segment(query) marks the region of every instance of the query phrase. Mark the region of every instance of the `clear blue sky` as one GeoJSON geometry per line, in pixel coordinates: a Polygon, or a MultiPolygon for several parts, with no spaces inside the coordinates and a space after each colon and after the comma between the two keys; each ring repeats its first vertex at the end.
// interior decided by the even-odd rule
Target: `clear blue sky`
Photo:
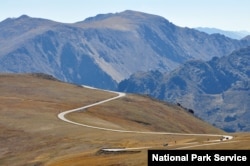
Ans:
{"type": "Polygon", "coordinates": [[[67,23],[71,23],[84,20],[85,18],[99,14],[120,12],[129,9],[159,15],[164,17],[175,24],[184,27],[213,27],[228,30],[245,30],[250,31],[250,0],[1,0],[0,5],[0,21],[1,21],[9,17],[18,17],[23,14],[26,14],[32,17],[37,17],[50,19],[56,21],[67,23]]]}

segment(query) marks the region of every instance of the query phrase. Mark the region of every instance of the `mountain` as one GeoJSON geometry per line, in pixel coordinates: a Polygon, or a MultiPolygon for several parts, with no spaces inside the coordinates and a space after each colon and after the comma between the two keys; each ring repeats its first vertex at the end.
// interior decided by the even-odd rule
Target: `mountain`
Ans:
{"type": "Polygon", "coordinates": [[[94,61],[93,57],[89,56],[88,46],[81,42],[84,38],[80,37],[80,29],[70,25],[58,23],[51,21],[42,19],[32,18],[24,15],[16,19],[8,19],[0,23],[1,30],[0,33],[0,42],[3,47],[0,56],[0,71],[5,72],[22,73],[37,72],[50,74],[61,80],[63,80],[80,84],[88,84],[101,87],[105,84],[107,88],[113,88],[115,84],[114,80],[110,76],[100,69],[100,68],[94,61]]]}
{"type": "Polygon", "coordinates": [[[188,62],[170,73],[164,74],[158,71],[154,71],[134,74],[130,78],[123,81],[118,86],[120,91],[147,94],[159,99],[176,103],[194,111],[195,115],[203,119],[212,124],[213,124],[226,131],[232,132],[239,131],[250,131],[250,104],[249,102],[250,96],[250,46],[233,52],[232,54],[220,58],[215,57],[211,60],[206,62],[204,61],[196,60],[188,62]]]}
{"type": "Polygon", "coordinates": [[[209,35],[190,28],[184,28],[176,26],[164,18],[159,16],[129,10],[119,13],[101,14],[73,24],[66,24],[38,18],[34,18],[24,15],[15,19],[6,19],[0,23],[0,43],[1,47],[0,58],[0,72],[22,73],[37,72],[52,75],[58,79],[79,84],[84,84],[107,89],[116,89],[118,83],[122,80],[139,71],[143,71],[158,70],[162,72],[167,72],[171,71],[187,61],[192,59],[209,60],[215,55],[220,57],[237,49],[250,45],[250,40],[246,38],[245,40],[234,40],[218,34],[209,35]]]}
{"type": "Polygon", "coordinates": [[[194,28],[202,32],[204,32],[210,34],[221,34],[233,39],[237,39],[239,40],[249,35],[250,35],[250,32],[244,31],[227,31],[215,28],[197,27],[199,28],[194,28]]]}

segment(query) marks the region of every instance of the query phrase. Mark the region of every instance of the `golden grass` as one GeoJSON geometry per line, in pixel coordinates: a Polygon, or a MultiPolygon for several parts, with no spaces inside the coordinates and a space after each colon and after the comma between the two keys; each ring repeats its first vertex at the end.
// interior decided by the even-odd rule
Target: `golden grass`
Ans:
{"type": "MultiPolygon", "coordinates": [[[[91,90],[74,85],[61,82],[28,75],[5,75],[0,75],[0,165],[9,165],[13,166],[28,165],[132,165],[146,165],[147,159],[147,150],[141,150],[135,153],[113,154],[106,155],[97,153],[101,148],[110,147],[145,147],[174,149],[182,146],[189,142],[198,142],[201,144],[209,138],[205,137],[182,136],[164,135],[146,135],[131,133],[118,133],[87,128],[66,123],[57,118],[57,114],[62,111],[79,107],[109,98],[115,96],[114,94],[96,90],[91,90]],[[172,146],[166,147],[162,146],[166,143],[172,146]]],[[[192,133],[223,133],[223,132],[203,122],[177,107],[160,102],[154,101],[146,97],[133,95],[129,95],[121,99],[90,108],[85,112],[78,112],[67,115],[67,117],[75,121],[97,126],[118,129],[146,131],[158,131],[192,133]]],[[[238,142],[226,144],[206,146],[199,148],[206,149],[229,149],[250,149],[249,145],[250,135],[240,133],[235,135],[238,142]]]]}
{"type": "Polygon", "coordinates": [[[68,116],[69,119],[73,119],[75,121],[95,126],[110,128],[111,124],[115,126],[114,129],[134,130],[141,131],[153,131],[185,133],[222,133],[222,131],[217,129],[198,119],[193,116],[189,113],[178,107],[165,103],[152,101],[150,98],[133,95],[127,95],[127,96],[119,100],[112,101],[92,108],[88,108],[87,111],[71,113],[68,116]]]}

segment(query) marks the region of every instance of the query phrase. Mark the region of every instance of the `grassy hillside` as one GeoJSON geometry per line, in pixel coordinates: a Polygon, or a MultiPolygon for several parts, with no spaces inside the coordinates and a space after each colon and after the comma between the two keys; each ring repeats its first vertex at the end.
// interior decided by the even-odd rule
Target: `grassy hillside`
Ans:
{"type": "Polygon", "coordinates": [[[198,119],[191,114],[181,108],[174,105],[167,104],[159,101],[155,101],[147,97],[135,95],[129,95],[119,100],[117,100],[94,107],[89,108],[86,112],[77,112],[69,114],[68,118],[78,122],[85,123],[95,126],[110,128],[127,130],[146,131],[150,131],[186,133],[222,133],[222,131],[198,119]]]}
{"type": "MultiPolygon", "coordinates": [[[[0,74],[0,161],[0,165],[10,165],[15,166],[26,165],[69,165],[73,163],[76,165],[96,165],[100,164],[105,165],[146,165],[147,159],[146,149],[126,153],[112,154],[99,153],[101,148],[124,147],[128,148],[139,147],[165,148],[174,149],[182,146],[187,143],[194,142],[200,142],[213,138],[192,136],[156,135],[128,133],[119,133],[92,129],[66,123],[57,118],[57,114],[63,111],[83,106],[115,96],[115,94],[97,90],[89,89],[55,80],[51,77],[44,75],[37,75],[25,74],[27,75],[0,74]],[[170,147],[163,147],[167,142],[170,147]]],[[[159,131],[189,133],[223,133],[223,132],[197,119],[190,114],[175,106],[170,105],[141,96],[131,95],[127,95],[126,97],[94,107],[90,108],[85,112],[72,113],[67,116],[69,119],[91,125],[117,129],[145,131],[159,131]]],[[[249,145],[249,134],[242,137],[240,133],[236,138],[249,145]]],[[[229,144],[231,148],[250,149],[250,147],[240,146],[236,143],[229,144]]],[[[200,148],[208,148],[212,149],[216,146],[208,146],[200,148]]],[[[221,147],[225,148],[226,144],[221,147]]]]}

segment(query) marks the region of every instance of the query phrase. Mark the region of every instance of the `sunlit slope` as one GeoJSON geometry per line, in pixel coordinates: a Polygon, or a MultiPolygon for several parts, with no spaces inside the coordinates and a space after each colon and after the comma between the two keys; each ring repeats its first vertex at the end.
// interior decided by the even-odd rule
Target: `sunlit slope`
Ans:
{"type": "MultiPolygon", "coordinates": [[[[173,147],[178,147],[185,143],[203,141],[209,138],[204,137],[165,135],[147,135],[132,133],[119,133],[99,130],[73,125],[60,120],[56,117],[60,112],[80,107],[110,98],[116,96],[116,94],[99,90],[94,90],[71,84],[64,83],[56,80],[52,77],[40,74],[33,75],[29,74],[25,74],[16,75],[0,74],[0,133],[1,137],[0,142],[0,165],[44,165],[46,162],[48,165],[66,160],[79,155],[87,155],[92,163],[99,160],[105,160],[109,161],[110,156],[99,157],[98,151],[102,148],[109,147],[163,147],[163,144],[168,143],[173,147]]],[[[222,134],[223,132],[196,118],[191,114],[178,107],[154,100],[147,97],[128,94],[123,98],[90,108],[82,112],[78,112],[67,115],[67,118],[85,124],[115,129],[119,129],[141,131],[159,131],[170,132],[193,133],[218,133],[222,134]]],[[[146,150],[138,152],[135,156],[127,154],[131,158],[127,160],[133,165],[144,165],[146,161],[146,150]]],[[[125,156],[117,156],[117,160],[125,156]]],[[[115,161],[113,156],[110,160],[115,161]]]]}
{"type": "Polygon", "coordinates": [[[195,117],[190,113],[177,106],[158,101],[156,101],[144,96],[132,95],[128,95],[121,99],[109,102],[104,104],[89,108],[85,111],[73,113],[69,114],[67,117],[72,120],[78,122],[94,126],[114,129],[136,131],[151,131],[183,133],[222,133],[222,131],[200,120],[195,117]]]}

